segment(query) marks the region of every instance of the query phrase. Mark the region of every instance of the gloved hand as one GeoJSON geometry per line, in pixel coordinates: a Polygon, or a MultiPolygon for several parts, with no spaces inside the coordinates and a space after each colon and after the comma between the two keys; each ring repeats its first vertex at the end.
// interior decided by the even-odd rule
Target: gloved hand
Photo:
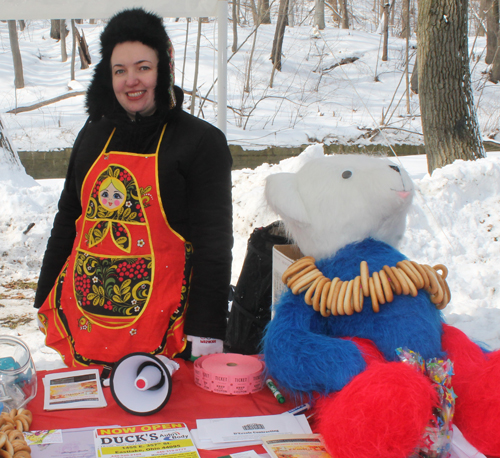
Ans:
{"type": "Polygon", "coordinates": [[[204,337],[192,336],[188,335],[187,340],[192,343],[191,354],[191,359],[193,361],[201,356],[217,353],[223,353],[223,342],[221,339],[217,339],[208,337],[204,337]]]}

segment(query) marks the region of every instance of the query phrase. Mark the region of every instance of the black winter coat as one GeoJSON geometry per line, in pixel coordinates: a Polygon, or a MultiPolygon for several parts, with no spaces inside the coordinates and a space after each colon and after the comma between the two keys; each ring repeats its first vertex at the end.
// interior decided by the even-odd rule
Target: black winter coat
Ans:
{"type": "Polygon", "coordinates": [[[232,160],[224,134],[219,129],[181,110],[183,93],[176,87],[177,106],[166,113],[130,120],[124,112],[111,119],[104,117],[97,121],[88,121],[77,137],[73,149],[66,178],[42,266],[35,301],[36,309],[43,304],[72,249],[76,234],[75,222],[82,214],[80,195],[83,181],[88,171],[103,149],[114,127],[116,131],[107,150],[149,154],[156,149],[163,124],[168,123],[159,153],[158,165],[159,187],[165,213],[171,227],[193,245],[193,270],[187,315],[184,330],[187,335],[224,339],[232,258],[231,252],[233,243],[232,230],[231,168],[232,160]]]}

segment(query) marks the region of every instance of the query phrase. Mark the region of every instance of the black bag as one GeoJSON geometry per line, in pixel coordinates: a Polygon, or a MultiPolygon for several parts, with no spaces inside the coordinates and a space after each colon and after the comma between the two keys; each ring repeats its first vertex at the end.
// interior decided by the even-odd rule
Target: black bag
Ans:
{"type": "Polygon", "coordinates": [[[224,347],[224,352],[237,353],[248,355],[258,354],[260,350],[260,343],[264,329],[271,318],[272,286],[272,249],[275,244],[288,244],[292,243],[285,235],[281,222],[277,221],[267,226],[255,229],[248,240],[246,253],[240,276],[234,291],[232,306],[230,311],[224,347]]]}

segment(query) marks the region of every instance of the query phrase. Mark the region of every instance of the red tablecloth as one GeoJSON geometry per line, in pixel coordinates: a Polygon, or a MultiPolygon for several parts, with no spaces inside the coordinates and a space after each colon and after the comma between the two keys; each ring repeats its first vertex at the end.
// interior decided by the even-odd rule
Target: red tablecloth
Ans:
{"type": "MultiPolygon", "coordinates": [[[[38,380],[38,392],[36,398],[29,403],[28,407],[33,413],[32,430],[62,429],[95,426],[118,425],[125,426],[164,422],[184,422],[190,430],[196,428],[196,419],[280,414],[296,406],[288,399],[281,405],[266,386],[258,393],[232,396],[212,393],[197,386],[194,382],[194,374],[193,363],[182,360],[176,360],[180,365],[180,369],[173,374],[172,395],[165,407],[158,413],[148,416],[137,416],[126,412],[119,407],[113,397],[109,388],[104,388],[105,397],[108,405],[104,408],[92,409],[43,411],[43,401],[44,391],[42,378],[49,372],[40,370],[37,374],[38,380]]],[[[198,450],[202,458],[213,458],[236,452],[253,449],[258,453],[265,453],[264,447],[259,446],[232,449],[208,450],[198,450]]],[[[50,372],[61,372],[75,370],[69,368],[50,372]]]]}

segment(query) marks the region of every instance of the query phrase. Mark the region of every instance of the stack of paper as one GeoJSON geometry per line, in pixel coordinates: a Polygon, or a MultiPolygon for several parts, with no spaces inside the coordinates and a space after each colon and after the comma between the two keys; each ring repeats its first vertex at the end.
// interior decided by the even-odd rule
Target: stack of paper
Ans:
{"type": "Polygon", "coordinates": [[[286,414],[259,416],[226,418],[206,419],[197,420],[197,429],[190,430],[198,449],[204,449],[211,450],[245,446],[260,445],[262,436],[273,434],[297,434],[312,433],[311,429],[306,418],[303,414],[294,416],[288,413],[286,414]]]}
{"type": "Polygon", "coordinates": [[[54,373],[48,374],[43,379],[44,389],[44,409],[47,410],[88,408],[105,407],[107,404],[102,391],[98,369],[83,370],[70,372],[54,373]]]}

